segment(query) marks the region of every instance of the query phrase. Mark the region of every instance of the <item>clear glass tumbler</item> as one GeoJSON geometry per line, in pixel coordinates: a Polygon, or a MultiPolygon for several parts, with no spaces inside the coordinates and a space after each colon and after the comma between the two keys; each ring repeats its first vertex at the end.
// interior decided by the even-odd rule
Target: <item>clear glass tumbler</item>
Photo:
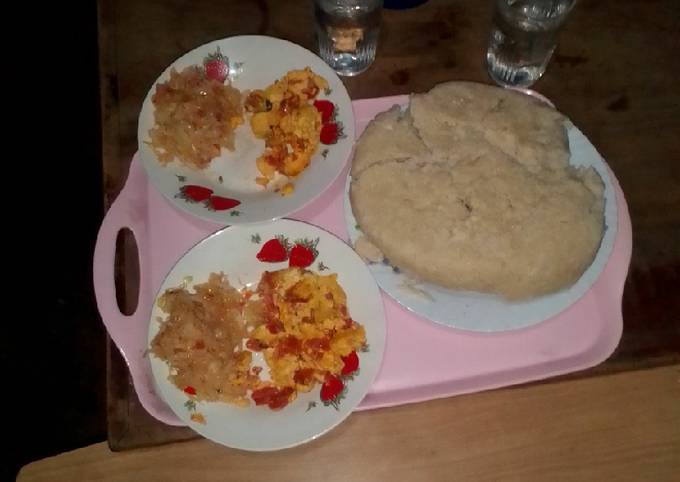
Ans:
{"type": "Polygon", "coordinates": [[[382,0],[314,0],[315,29],[317,38],[319,55],[340,75],[347,76],[354,76],[366,70],[374,61],[379,35],[382,5],[382,0]]]}
{"type": "Polygon", "coordinates": [[[543,75],[555,49],[559,32],[573,7],[575,0],[494,0],[496,5],[486,57],[487,69],[490,76],[496,83],[506,86],[529,87],[543,75]]]}

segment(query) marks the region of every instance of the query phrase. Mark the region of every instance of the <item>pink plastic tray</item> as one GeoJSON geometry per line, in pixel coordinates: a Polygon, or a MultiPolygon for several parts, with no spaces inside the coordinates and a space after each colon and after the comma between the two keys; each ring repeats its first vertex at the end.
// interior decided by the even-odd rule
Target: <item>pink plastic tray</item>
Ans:
{"type": "MultiPolygon", "coordinates": [[[[631,254],[632,240],[630,220],[626,203],[618,182],[612,174],[618,209],[618,230],[612,253],[601,275],[591,288],[578,302],[556,316],[530,328],[499,334],[470,333],[442,326],[419,318],[401,307],[389,297],[383,295],[387,319],[387,341],[382,368],[371,390],[358,409],[369,409],[409,403],[495,388],[544,378],[584,369],[604,361],[617,346],[622,332],[621,300],[631,254]]],[[[145,356],[149,315],[155,294],[167,272],[181,255],[204,237],[218,229],[216,225],[191,218],[171,206],[149,184],[136,155],[132,161],[127,182],[102,223],[94,255],[94,286],[99,310],[110,335],[125,358],[141,403],[156,418],[168,424],[182,424],[155,391],[148,360],[145,356]],[[117,232],[126,226],[134,233],[139,251],[140,291],[137,311],[131,316],[123,316],[117,307],[114,280],[114,261],[117,232]]],[[[342,175],[316,202],[291,216],[318,225],[347,240],[343,214],[343,188],[346,176],[342,175]]],[[[408,101],[407,95],[354,101],[358,136],[375,114],[408,101]]]]}

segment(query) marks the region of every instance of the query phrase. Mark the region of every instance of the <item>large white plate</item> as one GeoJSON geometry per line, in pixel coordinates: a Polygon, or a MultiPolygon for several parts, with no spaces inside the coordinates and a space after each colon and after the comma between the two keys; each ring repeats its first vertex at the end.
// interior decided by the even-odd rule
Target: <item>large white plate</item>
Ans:
{"type": "MultiPolygon", "coordinates": [[[[162,294],[166,289],[181,285],[187,276],[191,276],[194,284],[205,281],[211,272],[224,272],[234,286],[251,286],[258,282],[262,273],[286,267],[286,263],[264,263],[257,260],[256,255],[265,241],[281,234],[292,240],[304,238],[319,239],[317,247],[319,256],[310,268],[318,272],[320,261],[329,268],[322,273],[337,273],[339,282],[346,292],[350,316],[365,327],[369,351],[359,353],[360,371],[347,385],[347,393],[336,409],[319,401],[319,387],[307,394],[300,394],[292,404],[277,412],[261,406],[242,408],[223,403],[209,402],[196,402],[196,411],[205,415],[206,425],[191,421],[191,412],[185,405],[189,397],[168,380],[169,370],[168,365],[153,355],[149,356],[157,391],[181,420],[201,435],[230,447],[255,451],[275,450],[290,447],[312,440],[328,431],[347,417],[367,393],[380,367],[385,343],[385,319],[380,291],[365,264],[348,245],[333,235],[316,227],[302,222],[284,219],[278,221],[246,226],[232,226],[217,232],[200,242],[181,258],[166,277],[158,293],[162,294]],[[260,243],[254,242],[253,236],[260,238],[260,243]],[[310,402],[317,405],[310,408],[310,402]]],[[[148,336],[149,346],[161,326],[157,319],[166,317],[154,301],[150,319],[148,336]]]]}
{"type": "MultiPolygon", "coordinates": [[[[415,282],[402,273],[395,272],[391,266],[379,263],[372,263],[368,265],[380,287],[391,297],[404,307],[422,317],[447,326],[478,332],[499,332],[529,327],[552,317],[571,306],[587,292],[601,273],[612,251],[617,229],[617,208],[614,190],[607,165],[583,133],[571,123],[566,124],[571,154],[570,164],[574,166],[592,166],[604,181],[605,214],[605,230],[600,246],[592,263],[577,282],[569,288],[552,294],[521,302],[510,302],[498,296],[471,292],[453,291],[426,282],[415,282]]],[[[361,234],[353,214],[349,197],[351,174],[346,182],[344,210],[350,240],[353,244],[361,234]]]]}
{"type": "Polygon", "coordinates": [[[159,77],[149,91],[144,101],[138,123],[138,148],[142,163],[153,185],[176,207],[201,218],[221,224],[242,224],[277,219],[298,210],[315,199],[338,177],[350,155],[354,139],[354,117],[350,99],[344,86],[332,69],[315,54],[297,45],[284,40],[261,36],[237,36],[208,43],[189,52],[171,64],[159,77]],[[264,142],[254,138],[247,121],[235,130],[235,152],[224,150],[205,170],[197,171],[185,167],[176,160],[163,167],[148,144],[149,132],[154,123],[154,109],[151,99],[158,83],[167,81],[172,67],[179,71],[191,65],[201,66],[205,57],[218,49],[229,59],[231,84],[242,91],[264,88],[291,70],[309,67],[328,81],[331,94],[320,93],[318,98],[331,100],[337,107],[337,121],[342,122],[345,136],[332,145],[320,145],[309,166],[294,182],[296,191],[291,195],[284,197],[270,189],[266,190],[256,184],[254,180],[259,175],[255,163],[256,158],[264,151],[264,142]],[[217,195],[238,200],[242,203],[234,209],[223,211],[211,211],[201,203],[190,203],[176,196],[183,184],[196,184],[211,188],[217,195]]]}

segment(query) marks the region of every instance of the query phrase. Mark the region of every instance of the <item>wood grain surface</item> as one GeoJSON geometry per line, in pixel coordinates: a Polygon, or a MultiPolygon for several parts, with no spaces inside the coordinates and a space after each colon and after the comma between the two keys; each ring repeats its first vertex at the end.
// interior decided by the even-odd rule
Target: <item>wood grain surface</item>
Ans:
{"type": "Polygon", "coordinates": [[[306,445],[274,453],[249,453],[226,448],[205,440],[200,440],[121,452],[111,452],[105,442],[33,463],[23,468],[17,479],[21,482],[93,480],[102,481],[301,481],[468,481],[591,481],[672,482],[680,472],[680,366],[658,368],[514,389],[506,389],[406,406],[352,414],[348,420],[326,435],[306,445]]]}

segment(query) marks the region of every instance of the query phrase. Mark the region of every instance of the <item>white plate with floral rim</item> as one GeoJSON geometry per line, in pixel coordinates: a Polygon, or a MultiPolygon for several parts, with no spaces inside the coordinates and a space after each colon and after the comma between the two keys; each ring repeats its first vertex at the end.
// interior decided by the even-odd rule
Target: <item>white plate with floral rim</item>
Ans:
{"type": "MultiPolygon", "coordinates": [[[[339,283],[346,292],[349,315],[365,327],[367,344],[366,349],[358,353],[359,369],[351,379],[344,379],[344,393],[331,403],[321,401],[319,384],[309,393],[301,394],[289,405],[279,411],[272,411],[266,406],[251,405],[245,408],[218,402],[199,402],[169,381],[169,365],[152,354],[149,355],[156,390],[181,420],[194,430],[205,437],[229,447],[253,451],[269,451],[291,447],[317,438],[343,421],[367,394],[380,368],[385,344],[385,317],[380,292],[368,268],[350,247],[336,236],[309,224],[298,221],[283,219],[277,221],[245,226],[241,225],[228,227],[214,233],[189,250],[172,268],[159,290],[157,296],[169,288],[180,286],[191,276],[191,283],[202,283],[213,272],[224,272],[232,285],[238,288],[252,287],[258,283],[263,272],[286,268],[289,262],[269,263],[258,261],[257,255],[267,241],[281,235],[291,241],[306,239],[316,243],[317,256],[307,269],[324,274],[337,273],[339,283]]],[[[167,315],[154,303],[150,319],[148,335],[149,347],[160,327],[160,321],[167,315]]]]}
{"type": "MultiPolygon", "coordinates": [[[[605,207],[604,212],[604,233],[598,250],[592,263],[572,286],[560,291],[533,299],[521,301],[509,301],[495,295],[481,293],[449,290],[431,283],[416,281],[387,262],[367,264],[379,286],[391,297],[405,308],[428,320],[447,326],[475,332],[501,332],[529,327],[542,322],[556,315],[575,303],[588,291],[601,274],[612,252],[617,233],[618,217],[616,195],[608,167],[600,155],[584,134],[570,122],[566,120],[566,126],[571,154],[569,163],[573,166],[593,167],[600,176],[604,184],[605,207]]],[[[345,188],[344,213],[350,241],[354,245],[362,233],[353,214],[349,194],[352,175],[348,175],[345,188]]]]}
{"type": "Polygon", "coordinates": [[[144,100],[138,123],[138,148],[142,163],[153,186],[169,201],[178,208],[200,218],[224,225],[251,223],[277,219],[296,211],[316,199],[340,174],[351,153],[354,140],[354,116],[350,99],[344,86],[333,70],[316,55],[300,46],[284,40],[263,36],[236,36],[203,45],[185,54],[170,65],[156,80],[144,100]],[[335,143],[319,145],[308,167],[294,179],[295,191],[286,197],[275,191],[276,186],[261,187],[255,181],[259,174],[254,161],[264,152],[264,141],[253,137],[247,116],[242,124],[235,129],[235,148],[234,152],[224,149],[203,171],[186,167],[176,159],[165,166],[161,165],[149,144],[149,130],[154,126],[154,107],[151,99],[159,83],[167,81],[173,68],[179,72],[190,65],[203,68],[204,64],[217,58],[228,77],[227,82],[242,92],[265,88],[291,70],[308,67],[328,81],[329,90],[318,94],[318,100],[325,99],[335,104],[335,121],[340,133],[335,143]],[[197,186],[201,188],[196,201],[181,193],[188,186],[197,186]],[[210,191],[210,198],[205,197],[205,189],[210,191]]]}

